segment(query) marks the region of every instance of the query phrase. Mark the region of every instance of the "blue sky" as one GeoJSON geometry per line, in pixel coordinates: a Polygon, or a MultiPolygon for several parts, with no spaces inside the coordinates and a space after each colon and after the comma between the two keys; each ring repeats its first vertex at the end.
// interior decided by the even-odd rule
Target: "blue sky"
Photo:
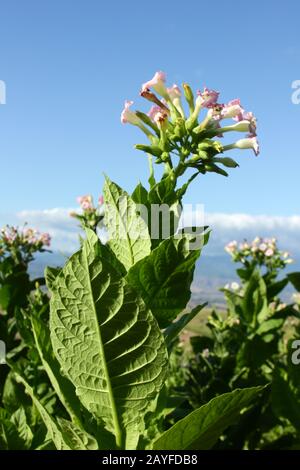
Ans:
{"type": "Polygon", "coordinates": [[[137,107],[145,110],[149,107],[138,96],[140,85],[152,77],[156,70],[165,70],[170,84],[186,81],[195,89],[205,86],[220,90],[222,102],[239,96],[245,108],[254,112],[258,119],[258,132],[262,153],[256,158],[250,150],[231,154],[240,162],[240,168],[231,171],[228,179],[213,174],[196,180],[188,194],[188,203],[204,203],[207,212],[262,214],[287,216],[299,214],[300,171],[299,140],[300,120],[300,106],[291,103],[292,82],[300,78],[300,46],[299,25],[300,3],[296,0],[282,2],[253,0],[249,3],[232,0],[209,3],[202,1],[153,1],[146,4],[137,1],[29,0],[3,0],[0,7],[1,22],[0,37],[0,79],[5,81],[7,89],[7,104],[0,106],[0,145],[1,165],[0,204],[1,222],[5,222],[5,215],[24,210],[36,211],[58,207],[73,207],[78,194],[93,193],[96,197],[101,191],[104,172],[126,189],[131,190],[139,179],[146,181],[147,163],[143,154],[133,149],[133,145],[144,141],[138,130],[130,126],[122,126],[119,119],[124,99],[133,99],[137,107]]]}

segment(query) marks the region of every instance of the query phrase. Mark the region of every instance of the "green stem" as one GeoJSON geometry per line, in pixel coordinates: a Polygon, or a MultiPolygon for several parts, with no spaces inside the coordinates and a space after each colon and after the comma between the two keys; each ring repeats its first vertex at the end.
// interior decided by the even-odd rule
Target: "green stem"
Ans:
{"type": "Polygon", "coordinates": [[[153,160],[153,159],[152,155],[148,154],[148,159],[149,169],[150,175],[148,181],[150,185],[150,188],[152,188],[156,183],[154,175],[153,160]]]}

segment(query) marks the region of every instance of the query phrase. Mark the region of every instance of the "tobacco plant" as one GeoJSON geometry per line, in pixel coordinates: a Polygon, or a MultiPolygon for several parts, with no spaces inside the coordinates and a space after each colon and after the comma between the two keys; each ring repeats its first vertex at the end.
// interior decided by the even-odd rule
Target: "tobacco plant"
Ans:
{"type": "Polygon", "coordinates": [[[0,417],[2,433],[0,440],[2,447],[10,449],[9,436],[18,435],[21,424],[24,429],[22,445],[27,448],[86,449],[208,449],[214,446],[227,428],[240,419],[240,413],[253,406],[253,401],[264,392],[262,386],[237,389],[216,397],[173,424],[166,419],[174,409],[168,400],[166,383],[169,372],[169,354],[176,338],[187,323],[202,309],[203,304],[189,311],[190,290],[195,265],[210,235],[207,227],[178,228],[185,193],[193,179],[210,171],[227,177],[224,167],[233,168],[238,164],[223,153],[235,149],[253,149],[257,155],[256,121],[253,115],[244,111],[238,99],[225,104],[218,103],[219,92],[206,89],[195,98],[189,85],[183,84],[184,104],[179,86],[166,87],[164,74],[158,71],[153,78],[142,86],[141,96],[154,104],[148,113],[129,110],[132,103],[127,101],[121,116],[122,122],[138,126],[149,141],[135,147],[147,154],[150,172],[148,189],[139,183],[131,195],[107,177],[103,188],[104,204],[103,222],[108,236],[108,243],[102,243],[96,234],[98,221],[89,228],[84,219],[85,237],[79,250],[71,256],[62,269],[47,268],[45,275],[50,295],[50,316],[48,321],[35,306],[27,316],[29,334],[27,340],[29,353],[33,354],[37,370],[33,372],[30,354],[20,361],[8,360],[11,371],[10,381],[31,399],[30,405],[39,415],[32,424],[32,412],[23,404],[10,415],[7,390],[0,417]],[[247,137],[225,145],[219,138],[230,132],[247,132],[247,137]],[[33,425],[44,430],[38,439],[31,430],[33,425]],[[161,177],[157,178],[153,165],[162,165],[161,177]],[[234,119],[234,125],[223,124],[228,119],[234,119]],[[48,384],[49,397],[43,387],[43,383],[48,384]],[[201,119],[201,111],[207,112],[201,119]]]}

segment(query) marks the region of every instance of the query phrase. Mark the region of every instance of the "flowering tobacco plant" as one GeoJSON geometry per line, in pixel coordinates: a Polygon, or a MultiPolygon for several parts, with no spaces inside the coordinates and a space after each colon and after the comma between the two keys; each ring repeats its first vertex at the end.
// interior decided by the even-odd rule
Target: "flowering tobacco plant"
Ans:
{"type": "Polygon", "coordinates": [[[226,428],[239,419],[241,410],[252,406],[253,400],[262,392],[262,387],[254,387],[231,391],[202,406],[167,429],[161,419],[175,407],[169,400],[165,384],[169,373],[169,354],[180,331],[203,308],[203,304],[186,310],[191,294],[191,285],[196,262],[209,238],[206,226],[192,233],[177,230],[176,220],[170,221],[169,234],[153,231],[154,221],[142,212],[142,207],[152,212],[153,206],[168,206],[164,216],[177,213],[189,184],[199,173],[214,172],[228,175],[219,165],[234,167],[238,165],[231,158],[222,156],[223,152],[236,148],[252,148],[257,152],[254,117],[244,112],[239,103],[219,104],[217,92],[205,89],[194,99],[190,86],[184,85],[184,94],[189,111],[186,115],[179,87],[166,88],[164,74],[158,72],[153,79],[143,85],[141,95],[153,104],[149,114],[130,111],[131,101],[126,103],[120,119],[139,127],[149,139],[149,144],[135,146],[149,154],[150,168],[149,191],[139,183],[131,195],[106,177],[103,193],[105,204],[95,207],[89,195],[79,199],[83,214],[74,215],[85,229],[86,236],[77,252],[70,257],[62,269],[47,268],[45,275],[50,295],[50,318],[48,323],[36,313],[31,321],[32,334],[29,341],[33,341],[41,364],[50,381],[53,393],[64,409],[63,413],[51,413],[43,400],[38,396],[33,377],[22,367],[9,362],[15,380],[22,384],[39,413],[51,445],[58,449],[208,449],[214,446],[226,428]],[[230,131],[248,132],[249,136],[227,146],[220,143],[219,136],[230,131]],[[95,232],[99,222],[103,222],[109,241],[104,245],[95,232]],[[182,187],[178,187],[177,180],[189,167],[196,170],[182,187]],[[165,165],[162,179],[156,180],[152,164],[153,155],[156,163],[165,165]],[[223,126],[223,120],[235,117],[236,123],[231,126],[223,126]],[[200,109],[207,109],[206,117],[199,121],[200,109]]]}
{"type": "MultiPolygon", "coordinates": [[[[37,285],[44,284],[44,278],[31,280],[28,271],[28,264],[33,260],[36,253],[48,251],[51,239],[48,233],[41,233],[31,228],[25,227],[21,229],[13,226],[6,226],[1,229],[0,234],[0,339],[5,342],[7,351],[12,357],[14,349],[19,354],[23,346],[20,340],[20,329],[18,328],[21,311],[21,309],[28,306],[30,295],[37,285]]],[[[2,368],[1,372],[5,377],[5,369],[2,368]]],[[[3,384],[0,379],[0,391],[3,384]]]]}
{"type": "Polygon", "coordinates": [[[48,233],[41,233],[31,228],[18,229],[18,227],[10,226],[6,226],[1,229],[0,234],[0,260],[10,256],[14,262],[27,265],[33,258],[34,253],[48,251],[46,247],[50,247],[51,238],[48,233]]]}
{"type": "Polygon", "coordinates": [[[166,75],[162,72],[156,72],[153,78],[142,85],[140,95],[153,104],[147,114],[140,111],[131,111],[132,101],[126,101],[121,117],[121,123],[129,123],[139,127],[149,140],[149,145],[137,144],[136,148],[149,154],[151,171],[150,184],[155,184],[153,173],[151,156],[155,157],[155,164],[164,164],[165,170],[165,176],[169,175],[175,180],[184,173],[186,169],[191,168],[196,170],[184,188],[185,191],[189,183],[200,173],[213,172],[228,176],[223,167],[233,168],[239,166],[232,158],[225,156],[225,152],[235,149],[252,149],[257,156],[259,152],[259,146],[256,136],[256,119],[252,113],[244,110],[238,98],[226,104],[219,102],[219,92],[205,88],[202,92],[198,90],[196,98],[188,84],[184,83],[181,90],[175,83],[172,87],[166,87],[166,75]],[[222,143],[222,135],[233,132],[246,133],[245,138],[239,139],[232,143],[226,145],[222,143]],[[233,124],[228,123],[228,119],[233,120],[233,124]],[[183,102],[184,97],[187,107],[183,102]]]}
{"type": "Polygon", "coordinates": [[[97,228],[100,226],[104,216],[103,213],[103,202],[104,204],[103,196],[99,196],[97,206],[94,205],[93,199],[91,195],[85,195],[77,197],[77,201],[79,204],[81,209],[81,213],[71,212],[70,215],[78,220],[83,229],[89,228],[96,232],[97,228]]]}
{"type": "Polygon", "coordinates": [[[224,249],[231,255],[234,262],[240,262],[244,266],[243,270],[239,270],[238,274],[245,277],[250,276],[254,269],[261,267],[265,268],[265,273],[264,277],[271,280],[277,276],[278,272],[284,268],[289,264],[293,262],[288,252],[279,250],[276,238],[265,238],[257,237],[251,242],[245,241],[239,244],[236,240],[229,242],[224,249]]]}

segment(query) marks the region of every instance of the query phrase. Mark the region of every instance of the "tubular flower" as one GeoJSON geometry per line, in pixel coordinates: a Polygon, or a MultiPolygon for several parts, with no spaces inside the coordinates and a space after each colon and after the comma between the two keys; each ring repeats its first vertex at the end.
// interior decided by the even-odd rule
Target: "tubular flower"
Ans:
{"type": "Polygon", "coordinates": [[[170,100],[175,107],[180,113],[183,118],[184,116],[184,112],[182,107],[181,98],[181,92],[179,88],[176,84],[173,84],[173,86],[169,88],[167,88],[167,90],[170,100]]]}
{"type": "Polygon", "coordinates": [[[161,71],[157,71],[159,72],[156,72],[152,79],[146,82],[142,85],[142,92],[144,92],[152,88],[160,95],[164,97],[166,99],[168,98],[168,94],[167,89],[165,85],[166,78],[166,74],[161,71]]]}
{"type": "Polygon", "coordinates": [[[221,114],[221,118],[224,119],[230,118],[234,118],[239,115],[244,111],[240,104],[240,100],[238,99],[233,99],[235,100],[231,100],[229,103],[225,104],[222,110],[221,114]]]}
{"type": "Polygon", "coordinates": [[[249,137],[253,137],[256,136],[256,123],[257,121],[255,117],[252,112],[245,112],[243,109],[242,112],[233,118],[234,120],[239,122],[244,121],[248,121],[249,123],[249,137]]]}
{"type": "Polygon", "coordinates": [[[216,103],[218,99],[220,93],[214,90],[209,90],[208,88],[204,87],[204,91],[202,93],[199,89],[197,93],[197,94],[200,99],[201,107],[205,108],[209,108],[213,107],[216,103]]]}
{"type": "Polygon", "coordinates": [[[259,154],[259,144],[256,137],[249,137],[247,138],[238,140],[234,145],[235,148],[244,149],[253,149],[254,152],[256,156],[259,154]]]}
{"type": "Polygon", "coordinates": [[[129,122],[140,127],[150,141],[150,145],[138,144],[134,147],[146,153],[149,159],[149,166],[152,182],[154,181],[152,160],[155,156],[155,163],[164,165],[164,175],[174,174],[175,179],[183,175],[186,170],[193,168],[199,174],[205,174],[211,172],[227,176],[226,168],[235,168],[239,165],[234,159],[222,155],[225,151],[235,149],[252,149],[258,155],[259,147],[256,137],[256,120],[252,113],[244,112],[239,99],[234,99],[225,104],[218,102],[219,92],[205,87],[197,92],[196,97],[188,84],[184,83],[182,88],[175,84],[167,88],[165,73],[159,71],[154,74],[153,78],[142,85],[140,96],[151,102],[152,106],[148,114],[139,110],[133,113],[130,109],[132,102],[126,102],[120,119],[124,123],[129,122]],[[226,131],[243,132],[243,138],[229,145],[222,145],[220,139],[226,131]],[[228,118],[236,121],[228,125],[222,123],[228,118]],[[202,109],[205,110],[204,116],[200,116],[202,109]]]}
{"type": "Polygon", "coordinates": [[[140,122],[140,120],[136,115],[134,112],[129,109],[132,106],[133,102],[134,101],[125,101],[124,109],[123,110],[121,114],[121,121],[123,124],[128,123],[139,126],[140,122]]]}
{"type": "Polygon", "coordinates": [[[158,106],[152,106],[148,114],[148,115],[152,120],[154,122],[158,125],[159,129],[167,123],[168,116],[168,114],[165,110],[165,109],[158,106]]]}

